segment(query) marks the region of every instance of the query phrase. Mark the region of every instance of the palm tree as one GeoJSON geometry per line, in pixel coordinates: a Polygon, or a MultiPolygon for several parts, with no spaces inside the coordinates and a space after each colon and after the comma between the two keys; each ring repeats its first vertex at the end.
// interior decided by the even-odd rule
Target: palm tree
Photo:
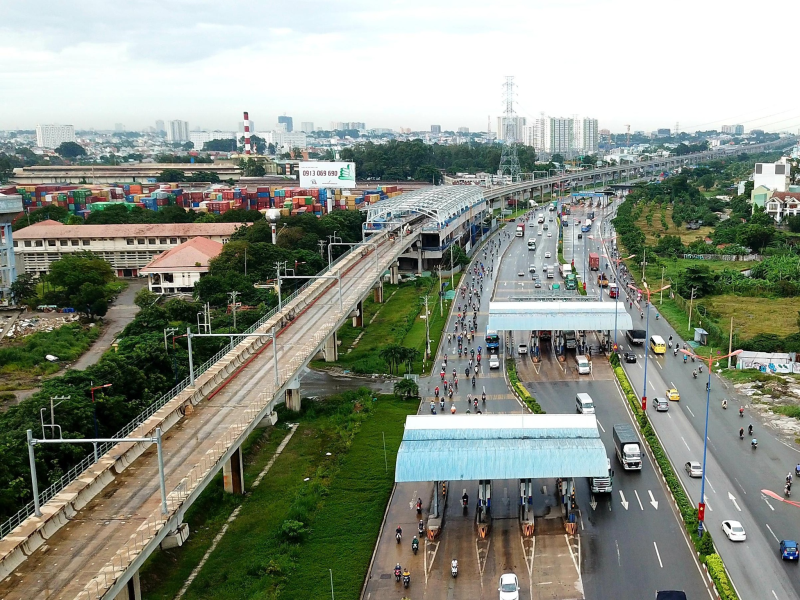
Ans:
{"type": "Polygon", "coordinates": [[[418,360],[421,354],[420,349],[405,347],[401,347],[402,353],[402,357],[400,362],[405,363],[406,369],[406,373],[411,373],[413,368],[413,363],[418,360]]]}
{"type": "Polygon", "coordinates": [[[408,398],[419,396],[419,388],[417,383],[413,380],[404,378],[396,382],[394,386],[394,394],[399,397],[408,398]]]}
{"type": "Polygon", "coordinates": [[[384,360],[389,365],[390,373],[394,374],[395,366],[403,360],[403,348],[397,344],[390,344],[381,350],[379,354],[380,358],[384,360]]]}

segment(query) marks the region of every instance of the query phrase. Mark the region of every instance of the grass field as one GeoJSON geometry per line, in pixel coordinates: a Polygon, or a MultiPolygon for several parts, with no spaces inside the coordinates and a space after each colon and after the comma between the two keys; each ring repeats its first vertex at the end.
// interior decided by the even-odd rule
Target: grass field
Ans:
{"type": "MultiPolygon", "coordinates": [[[[236,504],[242,504],[240,513],[189,588],[185,599],[320,598],[330,593],[329,568],[333,570],[335,597],[354,600],[358,597],[393,484],[395,460],[407,415],[416,412],[416,404],[381,395],[367,411],[354,412],[354,403],[343,395],[333,406],[318,402],[299,415],[281,414],[299,421],[298,430],[258,488],[248,488],[248,496],[235,498],[222,493],[221,481],[210,485],[187,516],[196,525],[184,547],[158,553],[149,560],[142,572],[143,598],[172,599],[236,504]],[[280,531],[288,520],[300,520],[306,530],[299,541],[290,541],[280,531]],[[387,454],[386,464],[382,450],[385,433],[387,454]]],[[[287,431],[278,428],[258,441],[264,446],[251,453],[253,462],[246,467],[246,486],[264,466],[287,431]]]]}
{"type": "Polygon", "coordinates": [[[719,324],[724,327],[733,316],[734,335],[738,335],[746,339],[762,333],[772,333],[783,337],[797,331],[798,327],[797,319],[800,308],[800,301],[796,298],[778,298],[774,299],[751,297],[741,297],[733,295],[722,295],[704,298],[699,302],[708,309],[719,324]]]}
{"type": "Polygon", "coordinates": [[[78,323],[70,323],[48,332],[44,331],[27,336],[18,342],[9,342],[0,348],[0,372],[3,382],[0,388],[5,391],[15,389],[23,389],[34,386],[36,377],[49,375],[61,369],[63,362],[74,361],[83,354],[100,334],[101,328],[98,324],[93,327],[84,326],[78,323]],[[49,362],[44,357],[49,354],[57,356],[60,362],[49,362]]]}

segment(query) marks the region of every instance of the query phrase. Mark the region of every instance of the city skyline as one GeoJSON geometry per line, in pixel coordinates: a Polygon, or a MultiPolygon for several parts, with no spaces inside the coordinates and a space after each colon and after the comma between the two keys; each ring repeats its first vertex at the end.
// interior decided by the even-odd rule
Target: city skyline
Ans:
{"type": "MultiPolygon", "coordinates": [[[[574,0],[560,3],[504,1],[490,7],[476,1],[373,5],[361,0],[343,0],[334,6],[321,0],[307,0],[283,7],[279,14],[266,4],[229,7],[206,1],[193,2],[191,13],[181,1],[102,5],[80,0],[69,5],[48,1],[35,22],[24,5],[8,5],[0,36],[5,94],[0,129],[34,129],[37,124],[64,123],[79,129],[113,129],[118,122],[130,130],[143,130],[158,121],[183,120],[207,130],[235,131],[244,105],[254,119],[272,129],[281,114],[320,125],[352,118],[376,128],[427,130],[433,122],[448,130],[486,131],[487,116],[494,122],[502,112],[501,87],[505,75],[515,75],[517,113],[532,122],[542,112],[552,115],[592,115],[602,128],[618,131],[680,127],[680,131],[718,129],[730,123],[776,131],[800,127],[800,108],[788,108],[770,96],[717,91],[716,81],[730,81],[746,86],[748,75],[796,89],[781,61],[761,61],[750,45],[724,42],[724,53],[708,53],[685,40],[698,39],[713,45],[712,32],[735,29],[745,21],[750,29],[766,31],[775,25],[766,11],[752,11],[742,2],[696,4],[680,0],[667,11],[626,0],[574,0]],[[255,65],[273,65],[268,72],[295,69],[302,85],[287,85],[279,78],[254,76],[255,65]],[[547,64],[559,65],[556,77],[547,77],[547,64]],[[342,90],[332,94],[308,93],[312,90],[342,90]],[[531,69],[531,50],[541,64],[531,69]],[[447,66],[442,68],[417,68],[427,63],[447,66]],[[616,69],[614,60],[623,60],[624,68],[616,69]],[[237,95],[224,82],[236,83],[237,95]]],[[[800,14],[792,4],[785,11],[800,14]]]]}

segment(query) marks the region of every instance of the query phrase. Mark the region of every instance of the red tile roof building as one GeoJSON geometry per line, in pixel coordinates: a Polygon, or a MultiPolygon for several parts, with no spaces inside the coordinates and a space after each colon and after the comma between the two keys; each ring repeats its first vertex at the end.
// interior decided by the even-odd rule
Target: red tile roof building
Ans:
{"type": "Polygon", "coordinates": [[[222,252],[223,244],[219,242],[203,237],[197,237],[183,243],[172,249],[159,255],[138,273],[148,276],[148,283],[150,291],[157,293],[171,294],[176,293],[191,293],[195,284],[201,276],[208,272],[210,261],[222,252]]]}

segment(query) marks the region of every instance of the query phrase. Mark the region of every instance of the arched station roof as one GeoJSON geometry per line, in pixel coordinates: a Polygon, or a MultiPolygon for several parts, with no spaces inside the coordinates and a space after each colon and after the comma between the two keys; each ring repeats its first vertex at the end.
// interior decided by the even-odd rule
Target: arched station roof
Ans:
{"type": "Polygon", "coordinates": [[[484,202],[484,196],[482,190],[475,186],[434,186],[404,193],[398,196],[383,200],[369,207],[367,211],[367,224],[379,224],[386,221],[392,221],[411,214],[420,214],[428,216],[442,228],[449,222],[453,220],[476,205],[484,202]]]}

